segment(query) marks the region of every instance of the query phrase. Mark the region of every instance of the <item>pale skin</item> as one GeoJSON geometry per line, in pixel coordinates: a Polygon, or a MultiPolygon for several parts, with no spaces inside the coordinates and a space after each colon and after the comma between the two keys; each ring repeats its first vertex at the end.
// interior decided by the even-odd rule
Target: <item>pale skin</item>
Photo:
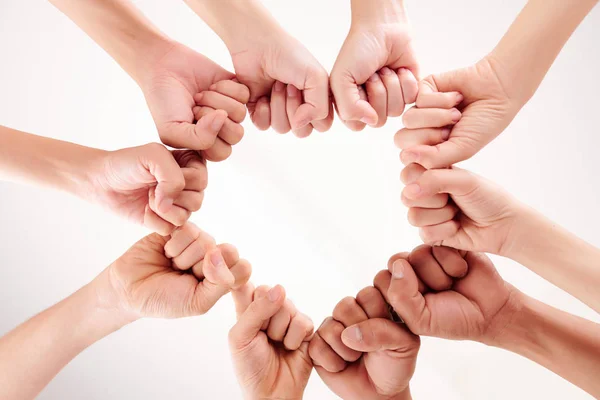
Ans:
{"type": "Polygon", "coordinates": [[[95,0],[82,2],[74,0],[49,0],[77,24],[95,41],[137,82],[144,94],[162,142],[172,147],[202,151],[203,157],[211,161],[221,161],[231,156],[232,146],[240,141],[244,133],[241,123],[245,115],[244,107],[250,96],[247,88],[235,81],[235,75],[219,66],[204,56],[185,46],[172,40],[162,33],[127,0],[95,0]]]}
{"type": "Polygon", "coordinates": [[[387,303],[379,290],[373,287],[367,287],[359,292],[356,297],[348,297],[340,301],[336,306],[331,317],[327,318],[319,328],[310,343],[309,352],[316,370],[323,381],[336,395],[345,400],[359,400],[363,399],[382,400],[411,400],[409,384],[415,370],[420,343],[419,337],[414,335],[403,326],[391,321],[387,303]]]}
{"type": "MultiPolygon", "coordinates": [[[[249,280],[251,269],[247,261],[239,259],[236,248],[230,245],[215,246],[214,240],[204,233],[190,242],[200,242],[197,248],[207,249],[188,255],[202,276],[182,272],[165,253],[167,244],[175,260],[190,246],[187,234],[164,237],[153,233],[138,242],[90,283],[69,297],[21,325],[0,339],[0,398],[10,400],[34,399],[59,371],[81,352],[100,339],[141,318],[176,318],[203,315],[223,296],[233,289],[245,285],[249,280]]],[[[200,231],[195,227],[183,228],[191,232],[200,231]]]]}
{"type": "Polygon", "coordinates": [[[279,285],[272,288],[265,286],[255,288],[250,282],[232,291],[238,321],[229,333],[229,345],[237,379],[245,399],[252,400],[282,399],[293,400],[301,399],[312,371],[312,363],[308,354],[309,341],[313,335],[314,327],[310,318],[298,311],[294,305],[286,296],[284,289],[279,285]]]}
{"type": "Polygon", "coordinates": [[[238,1],[204,0],[186,0],[187,4],[219,35],[230,51],[237,78],[250,89],[250,98],[248,106],[252,120],[258,129],[265,130],[272,126],[279,134],[292,130],[297,137],[306,137],[315,129],[322,132],[330,128],[333,121],[333,109],[329,94],[329,81],[327,72],[305,47],[285,31],[258,0],[238,1]]]}
{"type": "Polygon", "coordinates": [[[403,113],[405,105],[414,103],[417,95],[417,80],[419,73],[419,68],[412,42],[411,30],[406,13],[403,0],[351,0],[352,21],[349,33],[341,49],[331,73],[331,88],[335,98],[338,115],[348,128],[356,131],[361,130],[367,125],[374,127],[382,127],[386,122],[388,117],[398,117],[403,113]]]}
{"type": "MultiPolygon", "coordinates": [[[[374,284],[414,334],[457,340],[473,340],[519,354],[547,368],[596,397],[600,396],[600,384],[596,378],[600,372],[600,366],[597,361],[600,357],[600,325],[553,308],[523,294],[502,279],[487,256],[480,253],[467,252],[463,257],[455,248],[420,246],[411,253],[400,253],[390,259],[387,270],[381,271],[374,280],[374,284]],[[566,348],[570,351],[560,351],[566,348]]],[[[356,326],[350,326],[342,334],[349,335],[356,326]]]]}
{"type": "Polygon", "coordinates": [[[599,0],[579,0],[573,1],[551,0],[530,0],[494,50],[473,66],[449,72],[431,75],[425,79],[427,92],[457,92],[464,96],[458,108],[462,113],[462,119],[448,132],[442,132],[446,127],[417,123],[426,119],[431,110],[418,110],[424,108],[448,107],[417,98],[416,108],[405,114],[406,129],[400,130],[396,143],[402,148],[401,159],[404,164],[418,163],[428,168],[444,168],[472,157],[505,130],[519,111],[533,95],[564,45],[577,27],[599,0]],[[446,137],[441,143],[433,139],[442,136],[446,137]]]}

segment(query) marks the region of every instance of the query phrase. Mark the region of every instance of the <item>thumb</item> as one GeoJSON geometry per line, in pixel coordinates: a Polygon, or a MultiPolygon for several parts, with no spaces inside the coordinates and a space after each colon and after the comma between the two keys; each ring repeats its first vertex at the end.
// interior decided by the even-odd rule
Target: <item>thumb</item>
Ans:
{"type": "Polygon", "coordinates": [[[467,159],[471,157],[477,152],[478,148],[470,141],[460,133],[465,131],[465,120],[461,120],[453,127],[448,140],[434,146],[430,145],[419,145],[402,151],[400,157],[403,164],[406,165],[413,163],[417,163],[428,169],[433,169],[446,168],[467,159]]]}
{"type": "Polygon", "coordinates": [[[378,118],[377,112],[373,108],[366,100],[361,99],[358,83],[353,78],[351,73],[347,71],[341,73],[334,70],[331,77],[331,88],[334,95],[339,116],[344,121],[359,121],[369,125],[373,125],[377,124],[378,118]]]}
{"type": "Polygon", "coordinates": [[[418,180],[404,188],[403,194],[407,199],[415,200],[430,197],[437,194],[446,193],[452,196],[463,196],[473,192],[479,186],[477,175],[465,170],[454,167],[450,169],[426,170],[418,180]]]}
{"type": "Polygon", "coordinates": [[[182,170],[170,151],[161,145],[154,144],[144,146],[144,155],[140,158],[143,165],[156,180],[157,184],[155,192],[157,208],[159,212],[164,213],[169,212],[175,200],[179,197],[185,186],[185,179],[182,170]]]}
{"type": "Polygon", "coordinates": [[[436,92],[452,92],[454,91],[461,92],[464,85],[465,80],[464,80],[466,76],[463,69],[458,69],[450,71],[431,75],[424,79],[436,92]]]}
{"type": "Polygon", "coordinates": [[[238,321],[231,330],[229,336],[230,345],[234,348],[238,349],[242,349],[252,342],[261,330],[262,325],[278,312],[284,304],[285,300],[285,292],[282,286],[278,285],[268,291],[266,295],[254,300],[240,317],[238,321]]]}
{"type": "Polygon", "coordinates": [[[214,143],[228,116],[224,110],[213,110],[200,118],[196,124],[188,122],[170,122],[165,124],[159,129],[162,141],[167,145],[176,148],[182,148],[194,150],[205,150],[211,147],[214,143]]]}
{"type": "Polygon", "coordinates": [[[194,293],[193,304],[193,308],[197,314],[203,314],[207,312],[215,305],[218,300],[230,291],[234,283],[235,279],[227,266],[219,248],[216,248],[209,251],[205,256],[203,263],[203,271],[205,278],[198,284],[194,293]]]}
{"type": "Polygon", "coordinates": [[[419,280],[414,271],[410,263],[404,259],[398,259],[391,264],[390,269],[391,274],[389,284],[385,293],[385,297],[388,302],[411,330],[414,334],[421,334],[423,330],[423,326],[427,326],[430,319],[429,311],[426,304],[425,299],[419,289],[419,280]]]}
{"type": "Polygon", "coordinates": [[[325,119],[329,114],[330,105],[329,94],[329,78],[326,70],[318,70],[310,72],[302,88],[303,92],[303,97],[304,103],[297,109],[295,114],[291,123],[293,129],[300,129],[312,122],[325,119]]]}
{"type": "Polygon", "coordinates": [[[342,333],[342,341],[348,347],[356,351],[365,353],[386,350],[409,350],[418,345],[418,339],[404,327],[388,319],[380,318],[376,318],[367,320],[347,328],[342,333]]]}

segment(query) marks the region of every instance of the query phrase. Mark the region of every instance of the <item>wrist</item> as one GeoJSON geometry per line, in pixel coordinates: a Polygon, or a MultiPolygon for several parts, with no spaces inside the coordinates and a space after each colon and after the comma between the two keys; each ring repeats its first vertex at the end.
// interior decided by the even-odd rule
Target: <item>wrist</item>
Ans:
{"type": "Polygon", "coordinates": [[[510,293],[506,302],[495,315],[485,330],[483,336],[477,340],[485,345],[497,347],[503,347],[503,343],[513,339],[511,339],[515,332],[519,331],[524,320],[526,321],[527,310],[525,310],[527,303],[527,296],[506,282],[508,288],[510,293]]]}
{"type": "Polygon", "coordinates": [[[404,0],[352,0],[351,4],[352,14],[352,26],[367,24],[409,23],[404,5],[404,0]]]}
{"type": "Polygon", "coordinates": [[[526,205],[519,202],[513,198],[513,206],[512,217],[508,224],[506,236],[499,250],[498,255],[517,261],[526,253],[531,250],[530,243],[531,235],[537,235],[541,225],[545,222],[545,218],[540,214],[526,205]]]}
{"type": "Polygon", "coordinates": [[[117,279],[113,276],[110,266],[100,274],[91,282],[85,287],[89,294],[90,298],[93,298],[94,309],[98,319],[106,326],[117,330],[139,319],[139,316],[131,312],[126,305],[126,301],[123,295],[124,291],[120,289],[117,279]]]}

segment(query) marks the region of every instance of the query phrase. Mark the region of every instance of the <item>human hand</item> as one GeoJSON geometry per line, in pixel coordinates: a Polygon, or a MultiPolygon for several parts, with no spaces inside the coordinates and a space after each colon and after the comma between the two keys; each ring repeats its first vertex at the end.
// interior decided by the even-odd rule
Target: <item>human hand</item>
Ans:
{"type": "Polygon", "coordinates": [[[450,169],[428,170],[417,164],[411,164],[404,169],[401,175],[402,182],[407,185],[402,192],[402,202],[409,208],[408,217],[410,223],[420,228],[420,235],[425,243],[449,246],[460,250],[484,252],[507,256],[517,240],[515,227],[520,219],[527,218],[527,209],[514,198],[492,183],[470,172],[455,167],[450,169]],[[447,195],[452,199],[449,203],[447,195]]]}
{"type": "MultiPolygon", "coordinates": [[[[411,138],[404,143],[397,140],[402,149],[401,159],[404,164],[417,163],[427,168],[444,168],[471,157],[498,136],[510,124],[524,103],[515,100],[498,60],[492,56],[488,56],[476,64],[466,68],[427,77],[421,85],[414,112],[407,127],[413,130],[405,135],[411,138]],[[457,97],[461,101],[458,110],[462,112],[462,119],[457,111],[451,110],[455,118],[449,121],[453,123],[461,119],[450,131],[445,131],[441,141],[431,128],[443,128],[435,118],[431,118],[431,111],[427,108],[449,108],[454,106],[454,95],[463,97],[457,97]],[[431,102],[436,92],[446,92],[445,103],[431,102]]],[[[406,116],[405,123],[410,119],[406,116]]],[[[444,132],[437,129],[438,133],[444,132]]]]}
{"type": "Polygon", "coordinates": [[[420,73],[412,42],[409,24],[403,5],[389,2],[354,1],[352,5],[352,23],[350,31],[341,49],[331,74],[331,87],[335,98],[338,115],[351,130],[362,130],[366,124],[377,127],[384,126],[388,116],[395,117],[402,115],[406,104],[414,103],[417,95],[417,82],[415,78],[420,73]]]}
{"type": "Polygon", "coordinates": [[[332,391],[343,399],[411,399],[409,383],[413,375],[420,344],[419,338],[389,319],[388,306],[380,292],[375,287],[369,287],[360,291],[355,298],[348,297],[339,302],[334,309],[332,317],[326,319],[315,334],[309,346],[309,352],[319,376],[332,391]]]}
{"type": "Polygon", "coordinates": [[[221,161],[229,156],[232,145],[237,143],[244,134],[240,123],[244,116],[239,112],[240,105],[248,101],[248,89],[232,80],[236,77],[207,58],[181,44],[174,42],[145,75],[145,79],[140,83],[158,130],[162,142],[171,147],[205,151],[203,156],[212,161],[221,161]]]}
{"type": "Polygon", "coordinates": [[[162,235],[169,235],[175,228],[184,224],[193,212],[200,209],[207,183],[207,173],[205,161],[196,151],[180,150],[170,151],[160,144],[153,143],[137,147],[102,153],[89,173],[88,179],[91,186],[88,196],[117,214],[143,225],[162,235]]]}
{"type": "MultiPolygon", "coordinates": [[[[179,250],[188,241],[182,237],[193,235],[198,232],[197,228],[185,227],[170,239],[153,233],[138,242],[112,264],[97,278],[104,283],[101,296],[119,312],[134,320],[144,317],[167,318],[175,318],[202,315],[209,311],[216,302],[236,285],[248,281],[250,274],[250,267],[246,261],[240,260],[236,250],[230,246],[213,247],[204,254],[187,249],[179,250]],[[165,248],[168,243],[170,254],[177,254],[181,258],[189,256],[194,261],[202,263],[202,267],[194,268],[202,273],[202,277],[198,278],[193,274],[184,272],[175,266],[175,262],[167,257],[165,248]]],[[[202,234],[192,241],[206,250],[214,243],[208,235],[202,234]]]]}
{"type": "Polygon", "coordinates": [[[229,333],[229,343],[237,378],[246,399],[301,399],[312,370],[312,364],[308,355],[308,342],[312,336],[314,328],[310,318],[298,312],[292,302],[286,298],[284,289],[280,286],[269,288],[263,285],[255,290],[251,282],[232,292],[238,320],[229,333]]]}
{"type": "Polygon", "coordinates": [[[375,285],[414,334],[457,340],[470,340],[489,343],[503,330],[519,307],[515,289],[502,279],[487,256],[483,254],[467,252],[464,259],[457,250],[446,247],[432,247],[425,245],[416,248],[411,254],[403,253],[393,256],[388,263],[388,270],[381,271],[374,280],[375,285]]]}

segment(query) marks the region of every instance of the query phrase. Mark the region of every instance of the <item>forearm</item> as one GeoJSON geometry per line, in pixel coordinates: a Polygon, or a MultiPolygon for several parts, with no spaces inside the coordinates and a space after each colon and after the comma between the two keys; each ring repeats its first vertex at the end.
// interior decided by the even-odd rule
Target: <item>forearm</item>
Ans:
{"type": "Polygon", "coordinates": [[[600,293],[598,289],[600,285],[600,250],[562,228],[534,210],[525,209],[513,228],[514,233],[506,252],[505,256],[518,262],[555,285],[570,293],[600,313],[600,293]]]}
{"type": "Polygon", "coordinates": [[[282,29],[278,23],[259,0],[184,0],[189,7],[202,19],[207,23],[210,27],[224,42],[232,54],[245,50],[248,41],[259,42],[270,36],[279,35],[282,29]]]}
{"type": "Polygon", "coordinates": [[[20,399],[33,399],[54,377],[57,373],[82,351],[97,341],[125,325],[127,321],[103,305],[92,282],[69,297],[26,322],[0,339],[0,398],[5,400],[20,399]]]}
{"type": "Polygon", "coordinates": [[[51,187],[84,197],[90,188],[89,176],[91,171],[105,152],[101,150],[86,147],[67,142],[47,138],[26,133],[0,126],[0,178],[8,181],[38,184],[51,187]]]}
{"type": "Polygon", "coordinates": [[[496,61],[499,67],[497,72],[506,86],[507,94],[523,106],[533,95],[561,50],[574,31],[599,0],[529,0],[525,7],[513,23],[511,27],[491,54],[491,59],[496,61]]]}
{"type": "Polygon", "coordinates": [[[127,0],[49,0],[53,4],[72,20],[109,54],[141,86],[145,79],[145,74],[155,62],[166,54],[172,46],[171,41],[162,33],[127,0]]]}
{"type": "Polygon", "coordinates": [[[492,345],[521,355],[541,365],[581,388],[595,397],[600,397],[600,382],[597,378],[600,374],[600,325],[556,309],[518,292],[521,306],[511,321],[495,340],[492,345]]]}

